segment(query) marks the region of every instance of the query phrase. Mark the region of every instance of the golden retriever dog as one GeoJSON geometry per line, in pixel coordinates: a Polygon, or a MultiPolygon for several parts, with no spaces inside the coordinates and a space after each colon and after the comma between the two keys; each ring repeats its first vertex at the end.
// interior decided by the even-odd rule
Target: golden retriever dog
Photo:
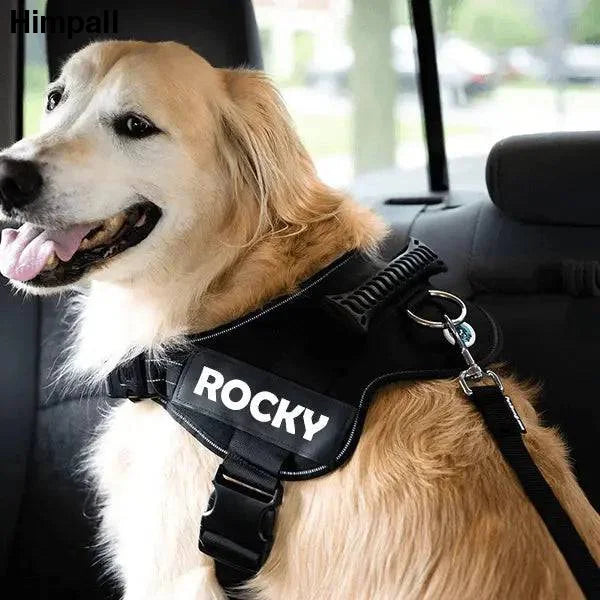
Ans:
{"type": "MultiPolygon", "coordinates": [[[[42,130],[0,153],[0,170],[4,178],[3,216],[23,224],[3,233],[0,269],[16,287],[37,295],[78,289],[76,333],[68,371],[79,381],[100,380],[121,361],[146,349],[159,349],[186,334],[219,326],[295,289],[301,282],[350,249],[375,250],[386,229],[374,214],[320,182],[275,89],[264,75],[246,70],[215,69],[191,50],[175,43],[107,42],[88,45],[67,62],[59,79],[50,85],[42,130]]],[[[266,565],[246,586],[249,600],[570,599],[583,596],[552,538],[455,380],[394,384],[378,392],[356,452],[345,466],[326,476],[304,482],[288,482],[278,519],[276,541],[266,565]]],[[[218,599],[225,597],[215,578],[213,561],[197,548],[199,522],[208,500],[219,459],[195,440],[158,405],[148,400],[135,403],[125,401],[109,413],[88,458],[101,509],[101,537],[108,566],[123,584],[125,600],[218,599]]],[[[579,488],[569,466],[566,449],[556,432],[541,426],[531,403],[532,391],[506,377],[506,388],[527,426],[526,445],[597,560],[600,556],[600,520],[579,488]]]]}

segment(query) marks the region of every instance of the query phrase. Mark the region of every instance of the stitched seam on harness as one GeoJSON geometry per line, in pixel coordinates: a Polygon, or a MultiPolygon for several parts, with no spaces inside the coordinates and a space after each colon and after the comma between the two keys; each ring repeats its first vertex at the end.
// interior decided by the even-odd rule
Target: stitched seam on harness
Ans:
{"type": "MultiPolygon", "coordinates": [[[[364,403],[367,393],[372,386],[383,379],[394,376],[401,375],[406,375],[412,373],[420,373],[420,371],[394,371],[379,376],[367,384],[362,393],[361,397],[349,436],[346,441],[342,449],[335,458],[337,462],[344,456],[354,439],[364,403]]],[[[321,466],[306,470],[298,471],[280,471],[281,475],[288,476],[302,476],[324,471],[329,468],[322,464],[321,466]]],[[[227,453],[194,426],[174,408],[171,403],[172,410],[178,414],[182,419],[208,443],[222,452],[227,453]]],[[[494,347],[494,351],[497,345],[497,338],[494,347]]],[[[496,334],[495,326],[494,330],[496,334]]]]}
{"type": "MultiPolygon", "coordinates": [[[[234,330],[263,316],[298,297],[322,281],[332,273],[346,264],[354,256],[354,252],[343,261],[330,269],[319,278],[306,287],[291,295],[276,304],[257,314],[235,325],[221,331],[209,335],[191,338],[190,341],[195,342],[201,342],[216,337],[234,330]]],[[[227,451],[221,448],[196,427],[174,407],[172,403],[168,403],[174,413],[207,443],[221,452],[226,455],[227,451]]],[[[186,369],[187,365],[170,361],[183,367],[180,379],[186,369]]],[[[145,359],[149,362],[160,362],[160,359],[145,359]]],[[[176,388],[177,384],[167,381],[176,388]]],[[[162,404],[167,407],[167,401],[162,404]]],[[[155,388],[154,384],[151,385],[155,388]]]]}
{"type": "MultiPolygon", "coordinates": [[[[356,434],[359,420],[361,416],[366,396],[371,387],[378,382],[389,377],[401,375],[408,375],[411,373],[420,373],[420,371],[396,371],[381,375],[371,381],[363,390],[350,433],[343,447],[336,457],[336,462],[342,459],[348,450],[353,441],[356,434]]],[[[171,403],[171,409],[191,428],[209,444],[226,454],[228,452],[222,449],[214,442],[188,421],[171,403]]],[[[325,465],[310,469],[298,471],[281,471],[280,474],[284,476],[303,476],[326,471],[329,467],[325,465]]],[[[498,331],[495,323],[484,309],[481,309],[488,319],[492,326],[494,332],[495,342],[492,349],[486,358],[479,362],[487,362],[488,358],[494,354],[498,344],[498,331]]],[[[185,403],[179,402],[185,406],[185,403]]]]}
{"type": "MultiPolygon", "coordinates": [[[[367,391],[376,383],[381,380],[392,376],[413,373],[419,373],[419,371],[397,371],[384,374],[379,376],[370,382],[363,390],[355,418],[353,422],[350,434],[344,446],[336,457],[336,461],[339,461],[347,451],[353,440],[357,430],[358,421],[360,417],[367,391]]],[[[328,467],[324,465],[303,471],[281,471],[281,475],[306,475],[323,471],[328,469],[328,467]]]]}
{"type": "Polygon", "coordinates": [[[146,379],[146,382],[153,383],[161,383],[165,382],[173,386],[174,386],[178,385],[170,380],[158,378],[160,379],[146,379]]]}
{"type": "Polygon", "coordinates": [[[145,359],[145,362],[154,362],[161,363],[165,362],[179,366],[183,366],[183,363],[178,362],[171,359],[164,358],[162,359],[145,359]]]}
{"type": "MultiPolygon", "coordinates": [[[[256,320],[300,296],[322,281],[332,273],[343,266],[355,255],[351,254],[348,258],[332,268],[306,287],[264,310],[226,329],[208,335],[190,338],[191,342],[200,342],[211,339],[230,332],[256,320]]],[[[342,459],[354,440],[365,401],[367,393],[376,383],[389,377],[419,373],[419,371],[396,371],[381,375],[370,381],[363,390],[350,433],[343,447],[336,457],[336,462],[342,459]]],[[[172,411],[209,445],[226,455],[227,451],[219,446],[195,426],[174,407],[173,403],[168,403],[172,411]]],[[[283,471],[279,473],[284,476],[301,476],[326,471],[329,467],[324,465],[315,468],[298,471],[283,471]]],[[[481,208],[475,224],[469,259],[470,265],[475,243],[475,236],[478,230],[482,212],[481,208]]],[[[489,356],[493,354],[498,342],[498,334],[494,322],[490,319],[488,313],[484,311],[491,323],[496,337],[496,342],[489,356]]],[[[154,362],[160,362],[160,359],[148,359],[154,362]]],[[[176,386],[177,384],[167,381],[172,385],[176,386]]],[[[182,405],[187,406],[184,402],[179,401],[182,405]]],[[[180,365],[182,363],[174,363],[180,365]]]]}
{"type": "MultiPolygon", "coordinates": [[[[343,456],[352,442],[357,429],[358,422],[360,417],[366,394],[370,387],[378,381],[387,377],[404,373],[402,370],[398,372],[392,372],[379,376],[370,382],[363,390],[355,418],[353,422],[350,434],[344,446],[340,452],[336,457],[336,461],[339,461],[343,456]]],[[[305,475],[323,471],[327,469],[328,467],[324,465],[307,470],[301,471],[281,471],[281,475],[305,475]]]]}
{"type": "Polygon", "coordinates": [[[174,413],[207,443],[215,448],[220,452],[227,455],[227,451],[219,446],[209,438],[201,431],[195,426],[171,403],[169,405],[171,411],[174,413]]]}
{"type": "Polygon", "coordinates": [[[234,330],[263,316],[297,298],[322,281],[332,273],[347,263],[355,255],[353,253],[343,261],[329,270],[316,280],[306,287],[289,296],[277,303],[237,324],[218,332],[204,336],[192,338],[189,340],[192,342],[201,342],[224,334],[234,330]]]}
{"type": "MultiPolygon", "coordinates": [[[[265,476],[276,479],[278,478],[267,471],[260,468],[245,459],[241,456],[235,454],[235,452],[228,452],[227,457],[229,459],[241,466],[247,469],[256,475],[265,476]]],[[[260,490],[264,492],[266,490],[260,490]]]]}

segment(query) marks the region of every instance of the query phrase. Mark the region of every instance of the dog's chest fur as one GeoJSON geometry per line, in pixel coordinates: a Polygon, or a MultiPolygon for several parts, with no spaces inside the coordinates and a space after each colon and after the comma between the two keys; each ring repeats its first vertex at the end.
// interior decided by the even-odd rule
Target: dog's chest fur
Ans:
{"type": "Polygon", "coordinates": [[[199,444],[158,406],[149,400],[136,404],[127,402],[114,409],[105,422],[103,432],[95,443],[91,457],[91,466],[102,503],[101,539],[119,578],[126,584],[126,600],[175,597],[178,587],[185,598],[219,598],[221,593],[212,576],[210,559],[198,550],[197,542],[200,519],[209,498],[212,477],[217,467],[218,459],[199,444]]]}
{"type": "MultiPolygon", "coordinates": [[[[90,448],[86,464],[98,493],[100,517],[100,548],[107,568],[124,586],[126,600],[170,598],[223,598],[222,593],[213,577],[211,561],[197,549],[200,518],[207,505],[213,476],[219,460],[198,443],[159,406],[150,400],[137,403],[126,401],[111,409],[103,422],[98,436],[90,448]]],[[[96,381],[101,379],[123,358],[154,345],[163,335],[161,329],[165,327],[158,306],[146,303],[142,312],[134,295],[120,292],[119,287],[95,283],[89,294],[75,299],[73,308],[78,316],[78,330],[66,372],[84,373],[96,381]]]]}

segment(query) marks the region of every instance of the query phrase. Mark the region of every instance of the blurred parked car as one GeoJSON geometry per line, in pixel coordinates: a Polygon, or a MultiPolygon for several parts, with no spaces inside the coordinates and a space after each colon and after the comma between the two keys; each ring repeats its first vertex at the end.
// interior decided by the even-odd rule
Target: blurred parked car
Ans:
{"type": "Polygon", "coordinates": [[[317,51],[314,58],[307,71],[306,78],[306,83],[311,86],[317,87],[329,91],[343,92],[349,88],[349,74],[354,62],[354,54],[352,48],[348,45],[335,45],[330,48],[323,47],[317,51]]]}
{"type": "Polygon", "coordinates": [[[600,82],[600,45],[593,45],[567,45],[562,55],[562,64],[556,65],[554,74],[550,61],[534,48],[515,47],[507,53],[504,66],[504,75],[508,77],[521,77],[544,82],[561,79],[561,74],[565,81],[576,83],[593,83],[600,82]]]}
{"type": "Polygon", "coordinates": [[[583,83],[591,83],[600,81],[600,45],[593,45],[571,45],[567,47],[563,55],[563,67],[566,80],[570,82],[583,83]]]}
{"type": "MultiPolygon", "coordinates": [[[[495,87],[497,79],[497,67],[495,61],[485,53],[470,43],[455,36],[450,35],[438,40],[438,64],[442,93],[448,95],[454,104],[462,105],[479,93],[491,90],[495,87]]],[[[349,74],[354,62],[354,53],[350,46],[339,46],[332,52],[329,48],[321,53],[317,52],[307,74],[307,84],[342,92],[349,87],[349,74]]],[[[403,91],[415,89],[417,71],[413,35],[409,27],[403,26],[395,29],[392,34],[393,63],[394,69],[397,74],[399,87],[403,91]]]]}
{"type": "Polygon", "coordinates": [[[535,80],[544,81],[548,79],[548,66],[546,62],[535,49],[524,47],[513,47],[506,53],[503,64],[503,76],[510,79],[525,78],[535,80]]]}

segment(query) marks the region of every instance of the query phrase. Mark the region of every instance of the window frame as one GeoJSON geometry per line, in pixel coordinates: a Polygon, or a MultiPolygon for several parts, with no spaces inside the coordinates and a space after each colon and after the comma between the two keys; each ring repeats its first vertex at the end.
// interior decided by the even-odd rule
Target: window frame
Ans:
{"type": "MultiPolygon", "coordinates": [[[[0,148],[8,146],[22,137],[23,131],[24,66],[24,34],[21,28],[16,33],[0,36],[0,72],[2,76],[2,85],[0,85],[0,105],[3,109],[0,113],[0,148]]],[[[0,30],[10,31],[11,15],[14,9],[20,15],[25,7],[25,0],[9,0],[7,10],[0,11],[0,30]]]]}
{"type": "Polygon", "coordinates": [[[435,42],[435,36],[431,5],[431,0],[408,0],[412,24],[416,41],[416,59],[418,75],[419,91],[424,131],[428,157],[428,168],[429,188],[431,193],[445,193],[449,191],[449,182],[441,99],[435,42]]]}

